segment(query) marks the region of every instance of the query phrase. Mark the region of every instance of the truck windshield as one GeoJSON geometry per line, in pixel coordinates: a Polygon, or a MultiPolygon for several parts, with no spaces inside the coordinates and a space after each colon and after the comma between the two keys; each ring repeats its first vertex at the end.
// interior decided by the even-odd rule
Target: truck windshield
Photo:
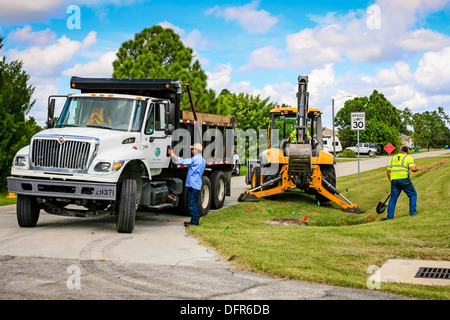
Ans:
{"type": "Polygon", "coordinates": [[[140,130],[145,108],[145,101],[139,100],[116,98],[88,97],[70,97],[66,102],[56,127],[96,127],[115,130],[126,131],[138,131],[140,130]]]}

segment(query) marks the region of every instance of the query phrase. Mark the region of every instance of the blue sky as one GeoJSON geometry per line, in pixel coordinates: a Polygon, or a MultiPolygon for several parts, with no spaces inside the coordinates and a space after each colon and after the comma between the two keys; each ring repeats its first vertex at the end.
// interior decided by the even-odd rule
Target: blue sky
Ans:
{"type": "Polygon", "coordinates": [[[273,102],[295,105],[296,82],[298,75],[310,75],[310,105],[324,110],[324,125],[331,128],[331,98],[336,100],[335,108],[336,112],[349,97],[368,96],[375,90],[381,92],[399,109],[410,108],[414,113],[437,109],[440,105],[450,114],[450,0],[436,0],[319,1],[231,0],[227,1],[119,0],[0,0],[0,34],[4,39],[0,56],[6,56],[7,61],[20,59],[31,78],[29,83],[35,86],[36,105],[30,113],[42,126],[45,120],[48,94],[68,94],[70,77],[74,75],[89,77],[110,77],[115,53],[122,44],[144,29],[158,24],[172,28],[179,34],[186,45],[194,49],[196,57],[207,73],[209,87],[219,92],[224,88],[236,93],[241,92],[270,97],[273,102]],[[79,11],[70,10],[74,4],[79,11]]]}

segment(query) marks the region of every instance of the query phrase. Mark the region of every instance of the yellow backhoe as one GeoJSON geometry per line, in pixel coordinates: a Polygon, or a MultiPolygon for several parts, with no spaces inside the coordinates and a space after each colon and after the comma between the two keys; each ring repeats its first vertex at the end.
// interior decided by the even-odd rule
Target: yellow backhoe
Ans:
{"type": "Polygon", "coordinates": [[[238,201],[259,201],[259,197],[273,198],[291,188],[297,188],[303,190],[309,194],[314,194],[319,203],[331,201],[342,207],[344,212],[361,213],[357,205],[352,203],[336,189],[335,160],[333,155],[323,150],[322,127],[321,117],[322,113],[319,109],[309,108],[309,94],[307,90],[308,76],[298,76],[297,107],[276,108],[272,110],[268,133],[268,142],[267,149],[261,153],[258,160],[254,159],[247,160],[247,171],[246,182],[251,187],[239,196],[238,201]]]}

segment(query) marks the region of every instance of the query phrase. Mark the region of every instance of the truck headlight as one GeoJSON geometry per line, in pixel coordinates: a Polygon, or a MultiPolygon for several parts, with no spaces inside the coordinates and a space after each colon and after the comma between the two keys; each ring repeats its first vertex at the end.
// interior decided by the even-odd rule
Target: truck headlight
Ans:
{"type": "Polygon", "coordinates": [[[28,163],[27,162],[27,158],[23,156],[17,156],[14,161],[14,166],[19,167],[26,167],[28,163]]]}
{"type": "Polygon", "coordinates": [[[100,172],[113,172],[119,170],[122,166],[124,162],[124,161],[115,161],[111,164],[110,162],[98,162],[94,168],[95,171],[100,172]]]}
{"type": "Polygon", "coordinates": [[[111,163],[109,162],[100,162],[95,166],[94,170],[96,171],[105,172],[109,172],[111,167],[111,163]]]}

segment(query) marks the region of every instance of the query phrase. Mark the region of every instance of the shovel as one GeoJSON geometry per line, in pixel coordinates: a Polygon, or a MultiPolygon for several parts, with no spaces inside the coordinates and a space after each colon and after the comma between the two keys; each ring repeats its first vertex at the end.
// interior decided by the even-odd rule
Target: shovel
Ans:
{"type": "Polygon", "coordinates": [[[386,203],[390,197],[390,193],[384,202],[380,202],[379,200],[377,207],[376,208],[376,212],[379,214],[383,213],[386,209],[387,207],[386,203]]]}

